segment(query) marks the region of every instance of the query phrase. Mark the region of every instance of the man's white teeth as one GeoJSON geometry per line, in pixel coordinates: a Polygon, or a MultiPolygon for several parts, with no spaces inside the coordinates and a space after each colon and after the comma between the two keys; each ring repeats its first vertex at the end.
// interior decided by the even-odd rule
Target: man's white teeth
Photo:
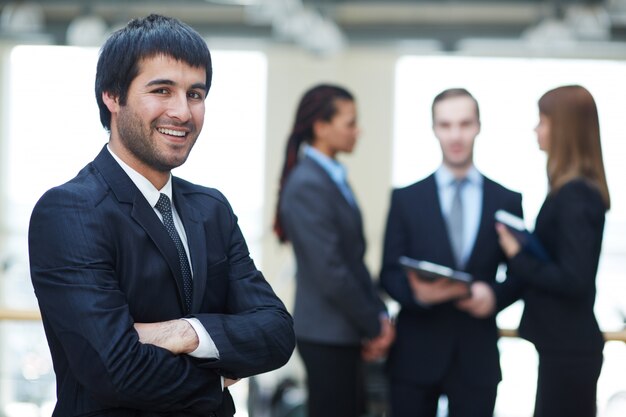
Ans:
{"type": "Polygon", "coordinates": [[[161,133],[174,136],[180,137],[184,137],[186,134],[186,132],[182,131],[171,130],[171,129],[158,128],[158,131],[161,133]]]}

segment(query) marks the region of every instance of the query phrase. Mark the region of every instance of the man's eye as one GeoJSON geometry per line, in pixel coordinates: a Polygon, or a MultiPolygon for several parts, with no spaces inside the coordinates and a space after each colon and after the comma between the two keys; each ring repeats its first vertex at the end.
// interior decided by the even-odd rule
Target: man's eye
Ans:
{"type": "Polygon", "coordinates": [[[189,91],[188,96],[193,99],[197,99],[199,100],[203,99],[203,95],[197,92],[190,92],[189,91]]]}
{"type": "Polygon", "coordinates": [[[165,88],[160,88],[153,90],[153,93],[158,94],[167,94],[168,92],[169,91],[165,88]]]}

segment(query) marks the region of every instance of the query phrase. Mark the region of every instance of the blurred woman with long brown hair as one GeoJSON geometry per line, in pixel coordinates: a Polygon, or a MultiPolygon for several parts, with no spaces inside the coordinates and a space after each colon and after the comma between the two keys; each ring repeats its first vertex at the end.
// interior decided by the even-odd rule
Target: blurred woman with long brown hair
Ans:
{"type": "Polygon", "coordinates": [[[520,335],[534,344],[539,356],[539,366],[535,410],[534,417],[596,417],[596,388],[602,365],[604,341],[594,314],[594,305],[596,294],[596,277],[601,250],[606,211],[610,208],[610,199],[603,162],[597,108],[591,93],[581,86],[573,85],[552,89],[539,99],[539,123],[535,129],[540,149],[547,153],[547,171],[549,192],[537,217],[534,233],[548,252],[550,260],[540,260],[525,251],[502,223],[496,225],[502,248],[510,259],[507,280],[496,293],[498,297],[498,309],[502,309],[520,296],[524,301],[524,309],[519,328],[520,335]]]}

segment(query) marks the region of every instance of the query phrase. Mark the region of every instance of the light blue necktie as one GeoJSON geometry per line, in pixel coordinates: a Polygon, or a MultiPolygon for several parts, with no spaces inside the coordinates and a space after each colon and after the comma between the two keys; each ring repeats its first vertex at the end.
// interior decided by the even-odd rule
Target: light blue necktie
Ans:
{"type": "Polygon", "coordinates": [[[457,267],[462,270],[464,266],[463,258],[464,236],[464,224],[463,219],[464,215],[463,204],[461,196],[462,190],[467,181],[465,178],[463,179],[454,181],[452,186],[454,187],[454,194],[450,211],[447,220],[448,231],[453,253],[457,267]]]}

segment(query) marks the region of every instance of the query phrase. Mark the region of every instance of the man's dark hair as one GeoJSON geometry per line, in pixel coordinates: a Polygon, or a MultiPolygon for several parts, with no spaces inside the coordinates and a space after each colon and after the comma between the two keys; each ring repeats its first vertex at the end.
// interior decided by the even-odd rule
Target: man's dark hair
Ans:
{"type": "Polygon", "coordinates": [[[159,15],[153,14],[146,17],[131,20],[125,27],[113,33],[107,40],[101,49],[97,67],[95,90],[96,97],[99,108],[101,122],[105,129],[110,130],[111,115],[102,98],[102,93],[107,92],[118,98],[120,105],[126,105],[128,89],[132,81],[138,74],[140,60],[162,55],[181,61],[195,67],[206,69],[206,92],[210,88],[212,76],[212,68],[210,52],[203,38],[192,28],[179,20],[159,15]]]}
{"type": "Polygon", "coordinates": [[[476,115],[479,122],[480,120],[480,114],[478,102],[475,98],[470,92],[463,88],[451,88],[443,91],[436,96],[433,101],[431,109],[433,122],[434,122],[435,110],[436,104],[446,99],[460,97],[468,97],[474,102],[476,110],[476,115]]]}

